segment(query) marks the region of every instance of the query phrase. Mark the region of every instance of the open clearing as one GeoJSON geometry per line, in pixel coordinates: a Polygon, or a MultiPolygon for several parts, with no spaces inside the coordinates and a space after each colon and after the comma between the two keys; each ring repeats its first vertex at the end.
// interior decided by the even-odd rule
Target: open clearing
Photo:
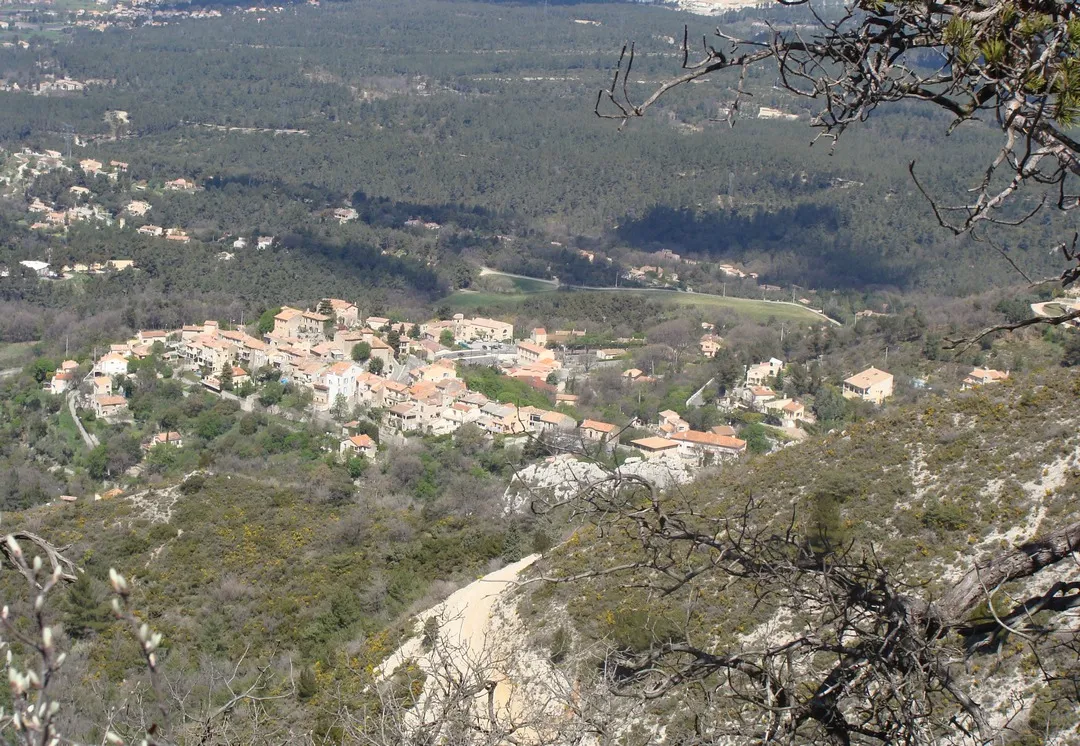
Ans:
{"type": "Polygon", "coordinates": [[[606,294],[620,293],[637,295],[668,304],[707,309],[728,310],[753,320],[764,321],[773,318],[779,321],[790,321],[808,323],[819,323],[825,319],[808,309],[786,303],[653,289],[636,289],[626,288],[601,290],[565,289],[556,290],[540,281],[535,281],[543,287],[533,290],[527,290],[517,283],[520,292],[506,293],[459,291],[441,301],[460,311],[486,309],[501,311],[511,311],[526,300],[544,293],[561,292],[567,293],[572,292],[606,294]]]}
{"type": "Polygon", "coordinates": [[[36,342],[23,342],[19,343],[0,343],[0,369],[20,366],[28,362],[33,356],[33,348],[36,342]]]}

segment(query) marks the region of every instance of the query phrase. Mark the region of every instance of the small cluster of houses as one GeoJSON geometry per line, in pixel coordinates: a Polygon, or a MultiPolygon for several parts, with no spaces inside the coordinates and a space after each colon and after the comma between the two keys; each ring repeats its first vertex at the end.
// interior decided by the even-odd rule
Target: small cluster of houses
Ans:
{"type": "MultiPolygon", "coordinates": [[[[112,259],[105,262],[81,263],[74,263],[62,266],[59,271],[54,270],[49,262],[37,260],[20,260],[19,265],[33,272],[39,277],[48,279],[69,278],[77,274],[105,274],[109,272],[119,272],[136,266],[134,261],[129,259],[112,259]]],[[[4,272],[1,276],[7,276],[8,272],[4,272]]]]}
{"type": "Polygon", "coordinates": [[[631,441],[631,445],[638,449],[647,460],[675,458],[694,463],[702,463],[710,460],[737,457],[746,451],[747,442],[736,437],[736,431],[732,427],[725,425],[713,427],[708,431],[693,430],[679,414],[672,410],[666,410],[659,413],[657,424],[649,428],[657,434],[631,441]]]}
{"type": "MultiPolygon", "coordinates": [[[[76,204],[63,210],[35,198],[28,206],[26,211],[35,218],[30,228],[45,231],[60,231],[77,222],[96,221],[110,226],[116,217],[100,205],[93,203],[94,192],[86,186],[74,185],[68,189],[76,204]]],[[[49,150],[39,153],[29,150],[14,155],[17,177],[22,178],[33,178],[53,170],[72,170],[59,151],[49,150]]],[[[116,160],[105,162],[86,157],[78,162],[79,168],[89,176],[103,176],[115,180],[129,169],[129,163],[116,160]]],[[[136,228],[139,234],[187,243],[191,240],[186,231],[180,228],[169,228],[148,224],[136,228]]],[[[133,199],[122,210],[127,216],[143,219],[153,207],[147,200],[133,199]]],[[[163,182],[164,191],[193,192],[200,188],[193,182],[183,177],[163,182]]],[[[137,191],[145,191],[148,187],[145,182],[134,182],[131,187],[137,191]]],[[[121,216],[119,224],[123,228],[127,220],[121,216]]]]}
{"type": "Polygon", "coordinates": [[[728,277],[735,277],[741,279],[750,279],[757,280],[759,276],[757,272],[747,272],[730,264],[722,264],[718,266],[719,271],[724,275],[728,277]]]}

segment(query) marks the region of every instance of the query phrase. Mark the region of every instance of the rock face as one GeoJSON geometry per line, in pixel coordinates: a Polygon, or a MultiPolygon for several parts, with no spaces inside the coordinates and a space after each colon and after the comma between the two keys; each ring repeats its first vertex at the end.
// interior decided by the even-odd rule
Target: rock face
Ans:
{"type": "Polygon", "coordinates": [[[421,733],[449,732],[464,722],[489,734],[514,734],[515,744],[552,744],[564,742],[554,735],[566,717],[563,711],[572,694],[573,684],[551,666],[547,659],[530,644],[530,634],[516,612],[518,579],[540,556],[531,555],[463,587],[441,603],[416,616],[412,636],[377,669],[375,678],[384,683],[401,674],[421,683],[395,728],[411,737],[421,733]]]}
{"type": "MultiPolygon", "coordinates": [[[[530,500],[538,494],[559,500],[569,498],[584,485],[609,475],[597,464],[580,460],[570,454],[561,454],[522,469],[514,476],[504,495],[507,512],[516,512],[526,508],[530,500]]],[[[655,460],[629,459],[618,469],[620,473],[642,477],[662,489],[690,482],[697,474],[679,458],[663,458],[655,460]]]]}

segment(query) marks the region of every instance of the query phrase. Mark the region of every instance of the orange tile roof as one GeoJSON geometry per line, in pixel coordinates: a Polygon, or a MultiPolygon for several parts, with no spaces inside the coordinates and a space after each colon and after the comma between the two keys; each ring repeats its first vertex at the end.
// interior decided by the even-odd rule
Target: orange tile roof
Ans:
{"type": "Polygon", "coordinates": [[[583,429],[590,429],[605,433],[609,433],[613,432],[617,429],[617,425],[586,419],[581,423],[580,428],[583,429]]]}
{"type": "Polygon", "coordinates": [[[654,451],[670,449],[679,446],[676,441],[656,436],[653,436],[631,441],[631,444],[644,450],[654,451]]]}
{"type": "Polygon", "coordinates": [[[672,439],[678,441],[683,441],[700,445],[705,445],[731,449],[734,450],[742,450],[746,445],[746,441],[733,437],[691,430],[671,435],[672,439]]]}
{"type": "Polygon", "coordinates": [[[857,374],[845,379],[845,383],[857,388],[864,389],[879,383],[892,379],[892,374],[886,372],[872,367],[857,374]]]}

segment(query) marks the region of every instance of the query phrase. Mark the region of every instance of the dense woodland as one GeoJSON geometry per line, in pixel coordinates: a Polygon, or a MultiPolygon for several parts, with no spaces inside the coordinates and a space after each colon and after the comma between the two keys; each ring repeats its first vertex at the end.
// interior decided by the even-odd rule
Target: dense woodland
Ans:
{"type": "MultiPolygon", "coordinates": [[[[699,258],[744,262],[773,284],[831,288],[883,287],[968,293],[1009,276],[1008,265],[984,246],[955,240],[937,227],[905,169],[912,152],[927,188],[946,202],[972,180],[993,143],[975,123],[942,140],[948,120],[916,107],[898,107],[841,140],[835,150],[811,145],[805,123],[754,119],[753,106],[732,130],[717,120],[729,91],[700,85],[671,98],[658,115],[622,130],[592,115],[594,92],[606,82],[622,39],[633,38],[645,52],[634,62],[641,89],[678,67],[673,38],[685,20],[703,31],[701,20],[655,8],[616,4],[530,7],[422,1],[332,4],[320,8],[292,7],[258,21],[240,14],[151,28],[76,33],[73,40],[0,51],[0,75],[30,85],[44,73],[113,81],[70,96],[43,97],[0,92],[0,141],[6,148],[63,147],[60,129],[68,123],[90,143],[78,155],[129,161],[131,181],[187,177],[206,187],[203,192],[154,198],[153,222],[183,226],[208,242],[235,235],[276,234],[306,262],[312,283],[363,286],[396,286],[419,303],[471,282],[470,267],[481,264],[584,284],[612,284],[615,273],[591,267],[550,242],[601,249],[618,260],[632,250],[668,248],[699,258]],[[326,215],[331,207],[356,206],[361,220],[341,227],[326,215]],[[437,235],[403,226],[410,217],[445,225],[437,235]],[[303,130],[297,134],[211,129],[205,126],[303,130]],[[130,124],[118,126],[104,116],[115,109],[129,112],[130,124]],[[394,264],[401,257],[425,266],[394,264]]],[[[99,253],[176,253],[103,230],[58,242],[26,236],[17,219],[27,197],[58,192],[47,178],[12,195],[0,261],[39,257],[44,249],[84,259],[99,253]]],[[[1053,220],[1041,218],[1002,236],[1005,248],[1035,275],[1054,266],[1046,250],[1053,220]]],[[[206,258],[198,256],[153,261],[153,278],[165,286],[214,292],[213,280],[189,281],[205,270],[206,258]]],[[[245,300],[262,301],[274,282],[268,261],[256,261],[222,283],[245,300]]],[[[761,71],[749,79],[755,104],[805,112],[761,71]]],[[[743,29],[760,16],[744,10],[728,19],[743,29]]],[[[3,286],[4,298],[25,295],[3,286]]]]}

